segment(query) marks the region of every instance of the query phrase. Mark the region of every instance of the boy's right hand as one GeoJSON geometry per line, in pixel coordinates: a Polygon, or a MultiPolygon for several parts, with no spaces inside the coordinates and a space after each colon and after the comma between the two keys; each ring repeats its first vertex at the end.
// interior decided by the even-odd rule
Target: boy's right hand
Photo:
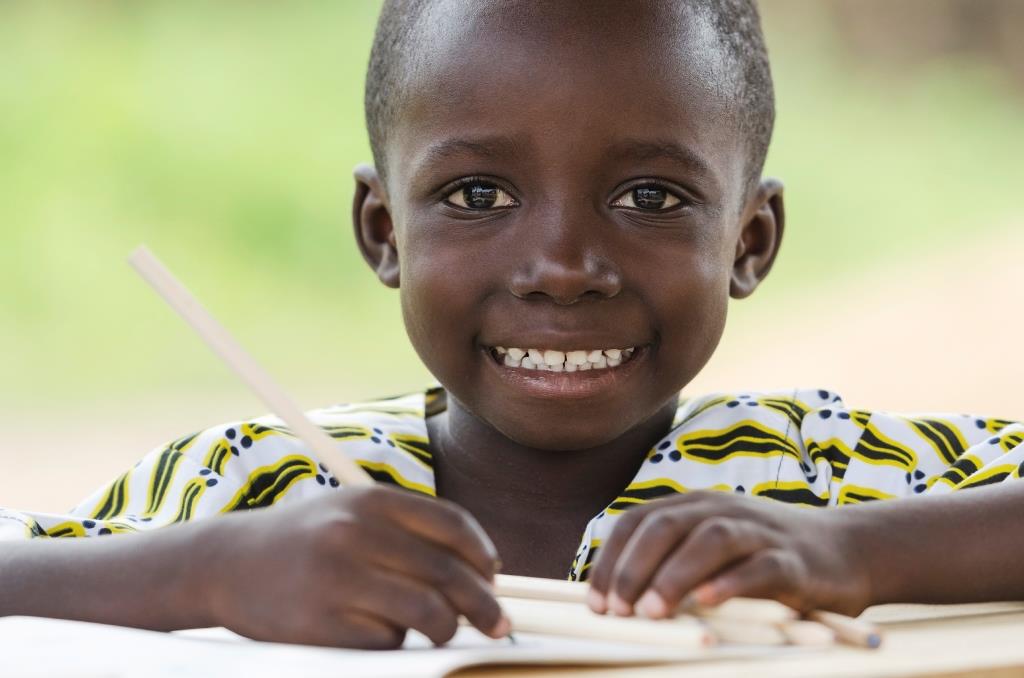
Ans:
{"type": "Polygon", "coordinates": [[[452,639],[461,614],[485,634],[498,638],[508,634],[509,624],[493,594],[491,582],[498,567],[496,549],[477,522],[467,512],[452,503],[386,487],[351,488],[290,506],[229,515],[209,522],[211,549],[201,588],[215,622],[248,637],[261,640],[345,647],[384,649],[400,647],[408,629],[416,629],[438,645],[452,639]]]}

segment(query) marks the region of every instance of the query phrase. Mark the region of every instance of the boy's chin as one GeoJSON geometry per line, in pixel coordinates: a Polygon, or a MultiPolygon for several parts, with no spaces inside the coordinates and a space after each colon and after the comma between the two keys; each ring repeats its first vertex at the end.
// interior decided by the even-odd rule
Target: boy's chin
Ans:
{"type": "Polygon", "coordinates": [[[556,425],[545,425],[536,421],[530,422],[503,422],[498,428],[501,433],[518,444],[529,448],[554,452],[572,452],[595,448],[611,443],[627,432],[619,427],[611,427],[607,421],[601,423],[578,421],[568,426],[563,423],[556,425]]]}

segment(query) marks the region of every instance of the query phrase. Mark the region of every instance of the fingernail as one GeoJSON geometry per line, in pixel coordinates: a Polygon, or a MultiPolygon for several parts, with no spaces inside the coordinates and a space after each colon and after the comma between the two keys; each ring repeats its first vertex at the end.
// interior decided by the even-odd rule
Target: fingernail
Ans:
{"type": "Polygon", "coordinates": [[[692,591],[682,598],[682,600],[677,608],[679,611],[688,612],[692,611],[700,605],[692,591]]]}
{"type": "Polygon", "coordinates": [[[589,607],[593,612],[600,614],[604,614],[607,612],[608,608],[605,596],[595,589],[594,588],[590,588],[587,593],[586,600],[589,607]]]}
{"type": "Polygon", "coordinates": [[[641,596],[636,605],[636,608],[639,614],[651,619],[659,619],[668,615],[668,605],[662,596],[653,590],[649,590],[641,596]]]}
{"type": "Polygon", "coordinates": [[[509,635],[511,631],[511,622],[507,617],[503,616],[491,631],[489,635],[494,638],[503,638],[509,635]]]}
{"type": "Polygon", "coordinates": [[[717,604],[715,587],[710,583],[706,583],[695,589],[691,594],[699,605],[708,606],[713,606],[717,604]]]}
{"type": "Polygon", "coordinates": [[[614,592],[613,592],[608,595],[607,603],[609,608],[612,613],[618,616],[632,616],[633,612],[633,608],[629,603],[625,601],[614,592]]]}

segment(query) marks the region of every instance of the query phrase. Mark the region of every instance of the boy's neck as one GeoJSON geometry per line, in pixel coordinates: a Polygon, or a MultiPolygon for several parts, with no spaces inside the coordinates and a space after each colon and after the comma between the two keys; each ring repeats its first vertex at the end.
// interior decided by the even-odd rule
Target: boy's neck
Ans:
{"type": "Polygon", "coordinates": [[[427,423],[433,453],[437,494],[462,506],[471,512],[495,540],[504,562],[521,573],[563,577],[587,522],[614,500],[634,477],[649,450],[669,431],[676,411],[677,399],[668,402],[651,418],[619,438],[596,448],[572,451],[539,450],[523,446],[507,438],[469,412],[449,394],[447,412],[428,418],[427,423]],[[543,568],[528,572],[514,565],[515,553],[545,552],[545,544],[557,549],[546,569],[538,561],[530,566],[543,568]]]}

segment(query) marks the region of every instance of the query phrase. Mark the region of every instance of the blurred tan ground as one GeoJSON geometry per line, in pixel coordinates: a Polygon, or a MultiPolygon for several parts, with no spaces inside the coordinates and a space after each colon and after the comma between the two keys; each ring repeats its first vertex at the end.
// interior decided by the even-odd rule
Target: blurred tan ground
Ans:
{"type": "MultiPolygon", "coordinates": [[[[811,386],[838,390],[850,406],[899,411],[943,411],[972,412],[1024,419],[1024,341],[1024,314],[1021,298],[1024,287],[1024,232],[1018,227],[994,233],[954,252],[923,256],[896,266],[867,270],[834,286],[826,280],[803,292],[774,293],[770,286],[751,300],[734,305],[732,321],[717,355],[689,391],[811,386]]],[[[0,445],[0,506],[60,512],[164,441],[208,425],[261,412],[261,406],[240,387],[232,393],[172,395],[113,402],[85,402],[73,408],[60,406],[51,411],[8,411],[0,445]]],[[[329,404],[340,396],[325,392],[322,386],[297,391],[305,407],[329,404]]]]}

